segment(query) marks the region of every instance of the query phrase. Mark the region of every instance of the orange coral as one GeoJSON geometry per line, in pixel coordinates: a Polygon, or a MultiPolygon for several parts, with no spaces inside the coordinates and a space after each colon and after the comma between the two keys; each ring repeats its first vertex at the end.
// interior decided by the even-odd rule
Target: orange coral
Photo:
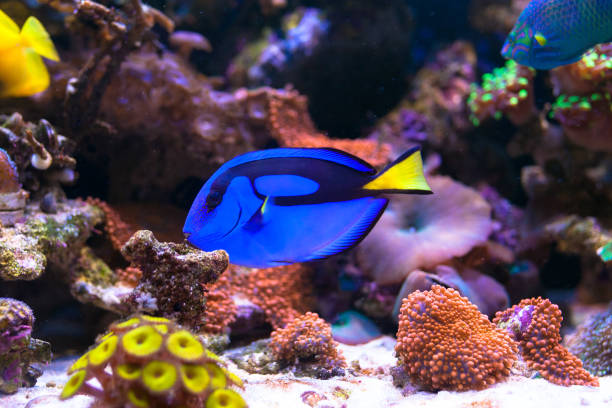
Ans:
{"type": "Polygon", "coordinates": [[[558,306],[545,299],[539,298],[524,299],[517,305],[502,312],[498,312],[493,322],[505,330],[519,342],[521,355],[530,368],[537,370],[544,378],[553,383],[566,386],[573,385],[582,385],[599,386],[599,381],[584,369],[580,360],[560,344],[561,338],[559,331],[561,326],[562,314],[558,306]]]}
{"type": "Polygon", "coordinates": [[[108,237],[114,249],[120,251],[125,242],[129,239],[136,230],[137,229],[122,220],[117,212],[110,207],[107,203],[97,198],[88,197],[86,200],[87,204],[93,205],[101,209],[105,215],[105,219],[104,230],[108,237]]]}
{"type": "Polygon", "coordinates": [[[430,291],[416,291],[404,299],[400,311],[396,350],[400,364],[410,377],[412,382],[426,389],[435,390],[464,390],[483,389],[507,377],[510,373],[510,369],[516,359],[517,347],[508,334],[493,325],[467,298],[463,297],[454,289],[434,285],[430,291]]]}
{"type": "Polygon", "coordinates": [[[251,269],[231,265],[220,277],[217,281],[205,286],[208,291],[206,321],[203,331],[213,333],[221,333],[235,320],[236,308],[233,298],[239,295],[246,297],[249,301],[263,309],[266,319],[275,329],[283,326],[301,314],[309,310],[311,303],[311,284],[308,278],[309,269],[300,264],[261,269],[251,269]]]}
{"type": "MultiPolygon", "coordinates": [[[[276,92],[266,92],[266,98],[268,113],[268,128],[273,137],[284,147],[330,147],[345,151],[361,158],[376,167],[382,166],[388,162],[391,150],[389,145],[379,143],[373,140],[367,140],[331,139],[317,131],[308,113],[307,104],[307,99],[296,91],[288,90],[284,93],[276,92]]],[[[254,93],[254,97],[259,96],[254,93]]]]}
{"type": "Polygon", "coordinates": [[[342,354],[337,348],[337,344],[332,337],[331,326],[315,313],[309,312],[297,317],[283,328],[276,329],[271,335],[271,339],[269,347],[273,355],[279,360],[290,363],[294,363],[300,360],[310,360],[314,358],[316,364],[328,369],[338,368],[342,368],[346,366],[346,362],[342,354]]]}
{"type": "Polygon", "coordinates": [[[550,71],[550,75],[551,81],[555,95],[565,93],[577,95],[586,95],[595,92],[609,91],[609,82],[612,77],[612,60],[610,56],[612,52],[612,44],[607,43],[598,45],[584,54],[580,60],[574,63],[555,68],[550,71]]]}

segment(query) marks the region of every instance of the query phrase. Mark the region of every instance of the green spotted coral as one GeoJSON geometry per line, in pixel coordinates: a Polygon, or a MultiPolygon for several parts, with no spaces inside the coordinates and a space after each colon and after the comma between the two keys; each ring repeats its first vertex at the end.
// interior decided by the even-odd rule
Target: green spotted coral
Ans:
{"type": "Polygon", "coordinates": [[[168,407],[243,408],[248,405],[232,387],[242,387],[242,382],[236,375],[228,371],[220,357],[206,349],[198,338],[189,331],[168,319],[143,315],[138,315],[111,325],[107,333],[99,337],[94,345],[69,368],[70,377],[61,394],[61,399],[67,399],[78,394],[92,395],[105,407],[126,407],[149,408],[168,407]]]}

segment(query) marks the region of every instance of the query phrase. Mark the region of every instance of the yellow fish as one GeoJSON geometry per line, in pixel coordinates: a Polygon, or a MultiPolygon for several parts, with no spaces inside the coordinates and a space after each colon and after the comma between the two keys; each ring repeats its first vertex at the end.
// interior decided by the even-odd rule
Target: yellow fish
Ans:
{"type": "Polygon", "coordinates": [[[49,85],[49,75],[41,56],[59,62],[59,57],[49,35],[39,20],[32,16],[28,18],[20,30],[16,23],[0,9],[0,69],[0,97],[16,97],[29,96],[45,90],[49,85]]]}

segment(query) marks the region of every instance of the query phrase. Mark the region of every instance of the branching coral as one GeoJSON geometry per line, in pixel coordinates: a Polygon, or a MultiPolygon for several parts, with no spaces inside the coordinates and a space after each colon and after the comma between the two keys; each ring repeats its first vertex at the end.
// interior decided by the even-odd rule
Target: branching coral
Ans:
{"type": "Polygon", "coordinates": [[[6,393],[11,394],[17,392],[18,388],[24,386],[34,386],[37,378],[41,375],[42,371],[32,366],[33,363],[48,363],[51,359],[51,348],[49,343],[31,338],[31,334],[34,318],[32,311],[25,303],[9,298],[0,298],[0,393],[6,393]]]}
{"type": "Polygon", "coordinates": [[[431,390],[459,390],[482,389],[502,380],[507,377],[516,358],[517,347],[510,337],[502,330],[495,327],[477,308],[455,290],[436,285],[429,291],[416,291],[404,299],[400,312],[396,351],[398,358],[398,363],[418,386],[431,390]]]}
{"type": "Polygon", "coordinates": [[[604,93],[594,93],[588,96],[582,96],[574,95],[570,96],[562,95],[558,97],[552,107],[552,116],[560,122],[568,138],[574,143],[595,151],[599,151],[612,152],[612,101],[608,92],[604,93]]]}
{"type": "Polygon", "coordinates": [[[287,364],[296,365],[303,363],[311,364],[327,371],[323,376],[338,375],[344,374],[342,368],[346,367],[346,362],[332,337],[331,326],[315,313],[308,312],[305,314],[297,317],[283,328],[279,328],[271,333],[270,349],[275,358],[287,364]]]}
{"type": "Polygon", "coordinates": [[[577,328],[575,333],[566,338],[566,344],[570,352],[579,357],[582,362],[585,369],[595,376],[604,376],[612,374],[612,302],[606,310],[591,317],[577,328]]]}
{"type": "Polygon", "coordinates": [[[220,358],[205,348],[195,335],[168,319],[143,315],[138,315],[123,321],[112,324],[105,335],[99,336],[95,344],[71,366],[68,372],[72,374],[61,394],[61,399],[67,399],[77,394],[93,395],[102,406],[110,408],[129,406],[142,408],[155,407],[171,407],[244,408],[248,405],[239,394],[229,387],[242,386],[241,380],[234,374],[228,371],[220,358]],[[101,388],[88,382],[96,378],[101,388]]]}
{"type": "Polygon", "coordinates": [[[427,179],[435,194],[431,196],[409,196],[393,197],[388,208],[372,231],[357,248],[359,264],[367,274],[380,284],[400,283],[411,271],[421,268],[432,268],[454,257],[465,255],[475,246],[485,242],[493,228],[493,223],[490,217],[491,209],[488,203],[473,189],[444,176],[432,176],[427,179]]]}
{"type": "Polygon", "coordinates": [[[204,284],[215,281],[228,265],[228,257],[225,251],[204,252],[193,248],[185,244],[163,243],[158,242],[150,231],[142,230],[135,233],[124,246],[121,251],[125,258],[135,267],[142,271],[142,277],[130,295],[128,302],[137,310],[148,311],[175,319],[181,323],[197,330],[203,325],[202,316],[205,309],[205,295],[204,284]]]}
{"type": "Polygon", "coordinates": [[[492,73],[483,74],[481,88],[473,84],[468,101],[472,123],[477,126],[486,119],[491,118],[500,119],[502,115],[506,115],[511,122],[517,126],[524,124],[534,117],[536,113],[533,85],[533,79],[535,71],[531,68],[519,65],[510,59],[503,68],[495,68],[492,73]]]}
{"type": "Polygon", "coordinates": [[[560,344],[561,338],[559,331],[561,326],[562,315],[557,305],[552,304],[549,300],[539,298],[524,299],[517,305],[502,312],[498,312],[493,322],[506,331],[514,339],[518,342],[521,355],[529,367],[539,372],[544,378],[553,383],[566,386],[573,385],[582,385],[599,386],[599,381],[584,369],[581,361],[560,344]]]}
{"type": "Polygon", "coordinates": [[[555,95],[565,94],[580,95],[587,95],[595,92],[610,91],[609,82],[612,77],[612,44],[607,43],[598,45],[584,54],[582,58],[575,63],[562,66],[551,70],[551,82],[553,86],[553,91],[555,95]]]}

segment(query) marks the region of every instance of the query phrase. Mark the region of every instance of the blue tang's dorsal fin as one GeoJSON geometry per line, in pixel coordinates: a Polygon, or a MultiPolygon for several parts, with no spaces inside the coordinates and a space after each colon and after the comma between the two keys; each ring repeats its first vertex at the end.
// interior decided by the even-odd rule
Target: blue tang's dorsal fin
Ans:
{"type": "Polygon", "coordinates": [[[276,158],[310,158],[328,161],[340,164],[368,174],[374,174],[376,171],[370,164],[357,157],[336,149],[330,148],[278,148],[251,152],[241,155],[227,162],[221,166],[218,172],[222,172],[239,165],[260,160],[276,158]]]}

